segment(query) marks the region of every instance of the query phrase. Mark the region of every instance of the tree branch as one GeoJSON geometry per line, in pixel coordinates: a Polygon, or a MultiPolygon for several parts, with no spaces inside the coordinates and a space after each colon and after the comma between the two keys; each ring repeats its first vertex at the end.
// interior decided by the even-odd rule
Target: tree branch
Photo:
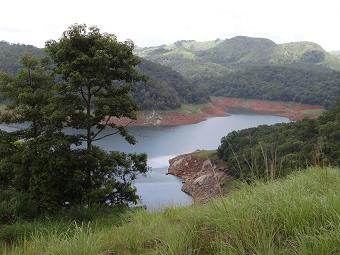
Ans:
{"type": "Polygon", "coordinates": [[[83,91],[82,87],[80,87],[80,89],[81,95],[87,106],[88,104],[87,100],[85,96],[86,92],[83,91]]]}
{"type": "Polygon", "coordinates": [[[97,141],[103,139],[103,138],[111,136],[119,133],[119,131],[118,131],[108,134],[96,139],[92,139],[92,141],[97,141]]]}
{"type": "Polygon", "coordinates": [[[104,126],[103,124],[103,128],[102,126],[92,137],[91,140],[93,140],[107,127],[108,123],[110,120],[112,116],[109,116],[106,120],[104,126]]]}
{"type": "MultiPolygon", "coordinates": [[[[119,132],[119,130],[116,130],[118,131],[112,133],[96,139],[93,139],[94,137],[90,140],[92,141],[97,141],[106,137],[120,133],[119,132]]],[[[128,126],[134,121],[132,119],[130,122],[123,126],[122,127],[126,128],[128,126]]],[[[108,117],[110,118],[113,116],[108,117]]],[[[108,123],[108,121],[105,122],[108,123]]],[[[106,126],[108,125],[107,123],[106,126]]]]}

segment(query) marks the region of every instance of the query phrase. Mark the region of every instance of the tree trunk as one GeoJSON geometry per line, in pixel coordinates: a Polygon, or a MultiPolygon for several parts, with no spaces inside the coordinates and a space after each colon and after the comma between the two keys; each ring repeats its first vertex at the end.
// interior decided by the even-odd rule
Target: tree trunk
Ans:
{"type": "Polygon", "coordinates": [[[87,110],[86,115],[87,113],[87,148],[88,152],[90,150],[92,146],[91,131],[91,98],[90,88],[88,86],[87,89],[87,94],[88,92],[86,105],[87,109],[85,110],[87,110]]]}

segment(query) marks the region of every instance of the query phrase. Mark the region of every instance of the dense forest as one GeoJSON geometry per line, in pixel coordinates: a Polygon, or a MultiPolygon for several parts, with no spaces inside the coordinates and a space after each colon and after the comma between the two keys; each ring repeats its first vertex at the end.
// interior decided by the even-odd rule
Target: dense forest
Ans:
{"type": "MultiPolygon", "coordinates": [[[[136,101],[141,109],[159,109],[157,110],[173,109],[178,107],[183,103],[197,103],[207,101],[207,95],[202,92],[204,90],[197,90],[191,82],[189,82],[178,73],[171,68],[145,60],[143,60],[138,66],[141,72],[147,76],[147,80],[143,82],[137,82],[133,92],[136,101]]],[[[47,55],[43,50],[30,45],[12,44],[2,41],[0,43],[0,70],[11,74],[15,74],[23,67],[19,60],[23,55],[28,54],[39,57],[47,55]]]]}
{"type": "Polygon", "coordinates": [[[168,67],[157,64],[147,60],[143,60],[139,66],[141,72],[148,76],[148,80],[145,82],[140,82],[136,84],[134,91],[134,97],[139,106],[143,109],[155,109],[162,110],[178,108],[183,103],[199,103],[207,101],[208,97],[204,90],[197,89],[194,85],[183,78],[180,74],[168,67]]]}
{"type": "Polygon", "coordinates": [[[211,95],[220,96],[244,98],[270,100],[289,101],[302,103],[323,105],[329,107],[340,95],[340,72],[335,71],[330,69],[316,66],[306,65],[273,65],[271,66],[258,66],[248,67],[243,70],[214,79],[209,82],[208,88],[211,95]]]}
{"type": "Polygon", "coordinates": [[[305,120],[283,124],[278,124],[270,126],[264,125],[257,127],[233,132],[222,138],[218,151],[219,157],[225,161],[231,174],[238,178],[252,179],[253,178],[266,178],[270,179],[287,175],[290,172],[297,169],[302,169],[312,165],[329,166],[327,165],[340,166],[340,101],[336,106],[330,110],[326,112],[316,120],[305,120]]]}
{"type": "Polygon", "coordinates": [[[179,41],[173,44],[146,48],[140,48],[135,51],[142,57],[172,68],[180,73],[188,80],[196,85],[197,90],[205,90],[211,96],[221,96],[272,100],[289,101],[311,104],[320,104],[329,107],[340,94],[340,59],[328,53],[315,43],[307,42],[301,42],[281,44],[276,44],[269,39],[238,36],[230,39],[204,42],[188,41],[179,41]]]}

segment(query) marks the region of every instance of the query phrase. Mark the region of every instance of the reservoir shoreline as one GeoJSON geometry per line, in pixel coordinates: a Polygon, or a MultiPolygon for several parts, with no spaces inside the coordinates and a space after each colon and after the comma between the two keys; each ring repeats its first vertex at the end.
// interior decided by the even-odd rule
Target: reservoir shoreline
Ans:
{"type": "Polygon", "coordinates": [[[133,120],[126,118],[114,118],[110,121],[116,125],[131,126],[177,126],[200,123],[211,117],[226,117],[238,112],[268,114],[287,118],[292,121],[302,120],[303,118],[313,119],[317,118],[324,110],[323,106],[295,103],[289,102],[269,101],[250,99],[231,98],[219,97],[211,97],[209,103],[198,105],[187,105],[178,110],[160,111],[142,111],[137,114],[137,119],[133,120]]]}

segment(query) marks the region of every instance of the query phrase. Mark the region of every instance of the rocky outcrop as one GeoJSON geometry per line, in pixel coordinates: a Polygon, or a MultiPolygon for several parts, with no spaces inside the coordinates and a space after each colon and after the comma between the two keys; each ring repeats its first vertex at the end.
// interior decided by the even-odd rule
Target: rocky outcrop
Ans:
{"type": "Polygon", "coordinates": [[[226,173],[226,169],[222,167],[218,167],[213,160],[196,157],[194,153],[187,154],[181,155],[169,160],[170,165],[168,171],[168,173],[179,177],[183,179],[182,191],[187,193],[192,196],[195,202],[204,202],[213,197],[224,194],[224,191],[222,185],[225,180],[230,179],[230,176],[226,173]]]}

